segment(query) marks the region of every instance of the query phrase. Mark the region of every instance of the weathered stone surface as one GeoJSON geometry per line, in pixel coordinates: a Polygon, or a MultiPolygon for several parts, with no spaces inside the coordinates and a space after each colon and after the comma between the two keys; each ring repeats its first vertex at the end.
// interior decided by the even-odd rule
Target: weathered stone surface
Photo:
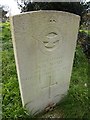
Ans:
{"type": "Polygon", "coordinates": [[[12,30],[13,44],[15,56],[17,70],[18,76],[21,95],[23,106],[27,106],[26,107],[30,112],[35,113],[40,112],[40,111],[45,109],[49,104],[53,104],[59,102],[63,96],[64,95],[66,94],[69,88],[70,77],[72,69],[74,55],[77,37],[79,25],[79,21],[80,17],[76,15],[70,13],[58,11],[39,11],[35,12],[30,12],[18,15],[11,17],[11,24],[12,30]]]}

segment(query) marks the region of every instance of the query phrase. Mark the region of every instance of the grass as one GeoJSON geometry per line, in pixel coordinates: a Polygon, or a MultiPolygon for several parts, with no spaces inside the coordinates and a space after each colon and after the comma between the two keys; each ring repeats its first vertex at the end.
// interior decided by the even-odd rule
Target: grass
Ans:
{"type": "MultiPolygon", "coordinates": [[[[12,43],[10,30],[10,26],[9,22],[5,22],[7,23],[0,24],[1,27],[2,25],[2,45],[3,43],[2,52],[2,90],[2,94],[3,99],[2,104],[2,109],[3,115],[2,113],[3,120],[12,120],[16,119],[17,120],[20,118],[25,120],[30,118],[33,116],[30,116],[25,108],[22,107],[18,82],[16,71],[16,69],[14,57],[12,43]]],[[[89,110],[88,87],[88,66],[88,62],[86,57],[83,52],[82,47],[81,49],[80,45],[77,45],[76,51],[73,68],[71,79],[70,88],[68,94],[59,104],[57,109],[61,111],[62,111],[62,117],[65,118],[83,118],[87,119],[90,118],[89,112],[88,108],[89,110]]],[[[42,116],[44,115],[40,115],[39,117],[42,116]]],[[[54,112],[53,113],[54,115],[54,112]]]]}
{"type": "Polygon", "coordinates": [[[11,39],[10,26],[9,22],[5,23],[3,23],[2,34],[2,44],[3,42],[2,51],[2,84],[3,82],[2,88],[3,98],[2,105],[2,109],[3,115],[2,113],[3,120],[10,119],[8,120],[21,118],[25,119],[23,118],[28,118],[29,116],[26,110],[22,108],[21,100],[20,95],[18,81],[16,72],[16,68],[15,63],[13,51],[12,43],[11,39]]]}
{"type": "Polygon", "coordinates": [[[90,35],[90,30],[79,30],[79,31],[87,34],[90,35]]]}
{"type": "Polygon", "coordinates": [[[60,103],[60,107],[64,110],[64,117],[69,118],[88,118],[86,119],[90,118],[89,112],[88,109],[89,111],[89,106],[88,91],[88,63],[86,57],[83,53],[82,49],[78,44],[76,51],[76,55],[75,57],[73,69],[71,78],[70,87],[68,94],[65,99],[65,100],[62,101],[62,103],[60,103]]]}

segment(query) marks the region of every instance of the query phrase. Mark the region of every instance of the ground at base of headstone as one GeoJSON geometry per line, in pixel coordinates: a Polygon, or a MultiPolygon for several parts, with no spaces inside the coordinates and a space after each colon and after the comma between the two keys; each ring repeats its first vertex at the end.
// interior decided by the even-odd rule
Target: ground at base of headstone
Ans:
{"type": "Polygon", "coordinates": [[[52,109],[47,110],[49,111],[44,111],[44,112],[39,114],[34,117],[36,118],[63,118],[63,110],[59,110],[61,109],[57,106],[56,106],[52,109]]]}

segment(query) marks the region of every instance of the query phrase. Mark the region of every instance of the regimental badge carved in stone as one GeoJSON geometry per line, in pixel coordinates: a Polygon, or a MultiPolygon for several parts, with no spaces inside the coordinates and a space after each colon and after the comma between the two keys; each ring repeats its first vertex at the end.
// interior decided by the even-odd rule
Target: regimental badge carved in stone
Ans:
{"type": "Polygon", "coordinates": [[[57,33],[53,32],[49,33],[46,37],[47,37],[46,41],[43,41],[43,43],[47,50],[51,49],[55,47],[56,47],[57,44],[59,44],[59,39],[56,37],[58,37],[57,33]]]}
{"type": "Polygon", "coordinates": [[[40,37],[41,36],[43,35],[42,40],[39,40],[39,47],[41,51],[49,53],[52,51],[56,50],[62,43],[62,37],[60,31],[56,28],[51,29],[53,28],[49,29],[51,28],[49,28],[45,30],[41,33],[40,37]]]}

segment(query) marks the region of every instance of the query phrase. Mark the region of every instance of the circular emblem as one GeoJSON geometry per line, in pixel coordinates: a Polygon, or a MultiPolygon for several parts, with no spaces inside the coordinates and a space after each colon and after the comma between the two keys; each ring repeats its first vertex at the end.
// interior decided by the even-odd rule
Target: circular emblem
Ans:
{"type": "Polygon", "coordinates": [[[59,30],[56,28],[51,28],[53,29],[48,28],[41,32],[40,36],[39,34],[38,45],[41,51],[43,51],[45,53],[46,52],[47,53],[51,53],[56,50],[58,49],[58,48],[62,43],[62,37],[59,30]]]}

